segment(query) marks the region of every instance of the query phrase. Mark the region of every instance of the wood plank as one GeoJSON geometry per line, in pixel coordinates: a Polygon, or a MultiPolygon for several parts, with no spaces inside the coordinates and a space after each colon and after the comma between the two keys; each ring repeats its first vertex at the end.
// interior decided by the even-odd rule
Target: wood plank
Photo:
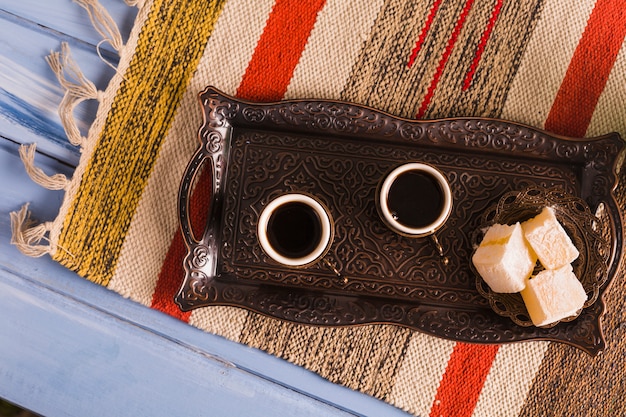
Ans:
{"type": "MultiPolygon", "coordinates": [[[[94,29],[85,10],[72,0],[48,0],[44,2],[40,0],[0,0],[0,14],[2,11],[8,20],[11,15],[15,21],[30,26],[33,31],[43,30],[58,33],[68,37],[80,40],[93,46],[101,42],[101,37],[94,29]]],[[[129,7],[121,0],[99,0],[117,24],[123,39],[125,41],[132,27],[137,11],[136,7],[129,7]]],[[[102,49],[114,54],[113,49],[109,44],[103,43],[102,49]]]]}
{"type": "Polygon", "coordinates": [[[106,416],[119,415],[140,415],[159,416],[212,414],[269,415],[280,408],[301,416],[350,415],[333,406],[277,385],[217,358],[200,355],[188,346],[165,342],[159,335],[139,329],[127,322],[49,290],[0,270],[0,315],[13,319],[0,321],[0,378],[7,387],[3,395],[9,400],[42,415],[106,416]]]}
{"type": "MultiPolygon", "coordinates": [[[[95,46],[101,39],[89,20],[87,12],[72,0],[50,0],[44,3],[34,0],[17,1],[0,0],[0,26],[4,27],[0,35],[0,135],[20,143],[38,143],[39,150],[76,166],[80,150],[68,143],[56,111],[63,94],[54,75],[44,60],[51,50],[59,50],[61,42],[68,42],[71,46],[73,55],[88,78],[96,83],[98,89],[104,89],[114,71],[98,57],[95,46]]],[[[122,1],[102,0],[103,4],[117,23],[124,40],[130,31],[136,14],[136,8],[127,6],[122,1]]],[[[87,101],[76,109],[75,117],[82,132],[86,132],[95,116],[98,104],[94,101],[87,101]]],[[[119,58],[110,45],[103,43],[100,49],[102,56],[113,65],[117,64],[119,58]]]]}
{"type": "MultiPolygon", "coordinates": [[[[331,383],[304,369],[262,352],[201,331],[161,313],[125,299],[113,292],[82,279],[45,256],[34,259],[23,256],[10,243],[9,211],[18,209],[24,201],[32,201],[33,216],[43,221],[53,219],[62,197],[62,192],[45,190],[31,182],[22,169],[17,153],[17,145],[0,139],[0,177],[11,181],[0,181],[0,315],[12,320],[0,320],[0,396],[46,415],[125,415],[134,412],[142,415],[147,402],[155,401],[164,412],[150,415],[171,415],[174,398],[179,404],[179,412],[199,412],[197,401],[213,404],[215,415],[270,415],[280,410],[307,415],[343,415],[344,411],[360,415],[407,416],[402,412],[379,400],[331,383]],[[172,394],[153,399],[149,393],[164,392],[172,394]],[[119,381],[128,381],[123,391],[119,381]],[[102,410],[94,414],[89,406],[102,410]]],[[[36,161],[46,172],[70,172],[72,168],[39,154],[36,161]]]]}
{"type": "MultiPolygon", "coordinates": [[[[0,15],[0,25],[3,29],[0,33],[0,135],[20,143],[37,143],[41,151],[74,165],[78,162],[79,150],[68,142],[57,112],[64,93],[44,58],[53,50],[60,50],[62,40],[56,32],[35,32],[0,15]]],[[[99,89],[105,88],[114,71],[99,58],[94,47],[69,39],[72,55],[80,66],[86,77],[94,82],[99,89]]],[[[79,127],[84,134],[95,117],[98,102],[91,100],[83,103],[73,112],[79,127]]]]}

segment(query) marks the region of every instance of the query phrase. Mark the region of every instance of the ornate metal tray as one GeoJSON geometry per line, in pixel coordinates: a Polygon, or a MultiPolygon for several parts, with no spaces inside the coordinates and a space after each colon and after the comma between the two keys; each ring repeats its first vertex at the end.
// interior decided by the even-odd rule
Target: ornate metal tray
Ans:
{"type": "Polygon", "coordinates": [[[307,324],[331,326],[388,323],[406,326],[435,336],[474,343],[501,343],[538,339],[566,342],[595,355],[605,347],[599,318],[605,312],[602,297],[618,267],[623,249],[622,220],[613,192],[617,182],[615,171],[624,144],[618,134],[583,140],[559,137],[522,125],[492,119],[470,118],[423,121],[402,119],[365,107],[344,102],[300,100],[261,104],[238,100],[209,87],[199,95],[205,121],[199,131],[200,145],[189,164],[181,184],[179,202],[181,229],[189,251],[184,260],[186,275],[175,300],[183,311],[210,305],[234,305],[281,319],[307,324]],[[610,248],[604,256],[607,276],[599,290],[599,296],[577,319],[548,328],[521,326],[495,312],[487,299],[478,292],[470,264],[473,232],[481,225],[483,213],[506,193],[534,186],[560,189],[585,200],[593,212],[603,206],[610,248]],[[378,216],[374,202],[377,183],[390,168],[407,161],[422,161],[437,167],[447,178],[453,191],[453,209],[445,225],[436,234],[448,262],[444,262],[428,239],[405,238],[388,229],[378,216]],[[258,244],[256,228],[262,208],[275,197],[292,191],[314,195],[329,209],[334,220],[334,238],[323,261],[299,268],[282,266],[267,256],[258,244]],[[189,214],[189,196],[202,167],[211,171],[213,185],[207,224],[201,239],[194,237],[189,214]]]}

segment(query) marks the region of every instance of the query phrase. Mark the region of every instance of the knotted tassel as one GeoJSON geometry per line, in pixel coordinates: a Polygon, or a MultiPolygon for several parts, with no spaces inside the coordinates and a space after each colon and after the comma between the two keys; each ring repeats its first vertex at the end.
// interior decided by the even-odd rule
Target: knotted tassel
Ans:
{"type": "Polygon", "coordinates": [[[140,10],[143,6],[145,2],[144,0],[125,0],[125,2],[128,6],[132,7],[136,7],[140,10]]]}
{"type": "Polygon", "coordinates": [[[36,151],[36,144],[29,145],[22,145],[19,150],[19,154],[28,175],[34,182],[43,187],[50,190],[62,190],[67,188],[69,181],[65,175],[59,173],[49,176],[40,168],[35,166],[34,160],[36,151]]]}
{"type": "Polygon", "coordinates": [[[25,204],[19,211],[10,213],[11,226],[12,234],[11,243],[17,247],[24,254],[31,257],[40,257],[46,254],[53,254],[54,248],[52,244],[45,245],[39,244],[43,240],[49,240],[46,236],[50,229],[51,223],[43,223],[36,226],[30,218],[30,214],[28,210],[28,204],[25,204]]]}
{"type": "Polygon", "coordinates": [[[74,145],[83,147],[87,139],[82,136],[74,118],[73,112],[76,107],[82,102],[89,99],[95,99],[100,101],[103,93],[99,91],[91,81],[87,79],[71,56],[68,44],[63,42],[61,53],[57,52],[52,52],[46,59],[61,85],[65,90],[64,96],[59,106],[59,116],[69,141],[74,145]]]}
{"type": "Polygon", "coordinates": [[[104,6],[102,6],[98,0],[73,0],[86,10],[92,23],[92,24],[105,41],[109,42],[116,51],[120,52],[124,46],[123,44],[122,37],[117,25],[104,6]]]}

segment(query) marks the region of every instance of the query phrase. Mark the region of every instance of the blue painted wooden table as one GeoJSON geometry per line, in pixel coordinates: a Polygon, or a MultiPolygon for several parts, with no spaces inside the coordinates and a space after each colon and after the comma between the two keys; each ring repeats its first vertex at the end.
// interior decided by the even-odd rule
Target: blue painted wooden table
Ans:
{"type": "MultiPolygon", "coordinates": [[[[36,164],[49,173],[61,172],[70,175],[78,161],[79,153],[67,140],[56,112],[63,93],[45,59],[51,50],[60,50],[62,42],[68,42],[85,75],[103,90],[113,71],[104,61],[115,64],[117,59],[108,44],[102,44],[99,57],[95,48],[101,37],[94,30],[84,9],[69,0],[0,0],[0,397],[45,416],[109,416],[236,415],[259,416],[281,414],[305,416],[381,415],[402,416],[406,414],[376,399],[333,384],[306,370],[259,351],[198,330],[159,312],[146,308],[81,278],[45,257],[35,259],[24,256],[11,244],[9,212],[18,210],[25,202],[31,202],[32,215],[41,221],[53,220],[61,203],[62,193],[41,188],[29,179],[18,156],[19,144],[37,142],[36,164]]],[[[129,33],[136,11],[118,0],[101,1],[110,12],[124,35],[129,33]]],[[[85,131],[95,116],[95,107],[85,103],[74,112],[85,131]]]]}

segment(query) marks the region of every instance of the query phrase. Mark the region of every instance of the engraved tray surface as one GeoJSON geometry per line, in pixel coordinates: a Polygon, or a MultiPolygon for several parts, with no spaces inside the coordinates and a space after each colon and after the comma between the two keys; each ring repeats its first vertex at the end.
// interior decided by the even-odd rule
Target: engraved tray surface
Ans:
{"type": "Polygon", "coordinates": [[[234,305],[282,319],[313,325],[355,325],[369,323],[390,323],[406,326],[439,337],[478,343],[502,343],[534,339],[566,342],[594,354],[605,347],[599,320],[605,308],[601,297],[616,272],[622,252],[622,220],[613,193],[617,181],[615,171],[624,144],[618,134],[583,140],[553,136],[530,127],[492,119],[473,118],[420,121],[402,119],[362,106],[343,102],[298,100],[263,104],[240,101],[209,87],[199,95],[205,118],[199,134],[201,143],[188,166],[180,188],[179,207],[182,231],[189,251],[184,260],[186,275],[175,300],[181,309],[187,310],[210,305],[234,305]],[[575,320],[549,328],[523,327],[493,312],[488,300],[478,293],[469,263],[472,252],[472,235],[480,225],[482,213],[499,200],[503,194],[533,186],[557,188],[584,199],[594,212],[601,203],[607,214],[610,249],[606,256],[608,278],[600,290],[600,297],[575,320]],[[378,217],[374,200],[377,183],[392,168],[406,161],[426,162],[437,167],[447,177],[453,192],[453,210],[446,224],[436,234],[449,261],[444,263],[428,240],[403,237],[388,229],[378,217]],[[324,261],[300,268],[282,266],[264,254],[257,240],[256,227],[262,208],[279,195],[289,192],[300,192],[316,196],[330,210],[335,235],[324,261]],[[213,184],[208,221],[201,239],[195,238],[189,218],[189,195],[200,168],[211,169],[213,184]]]}

